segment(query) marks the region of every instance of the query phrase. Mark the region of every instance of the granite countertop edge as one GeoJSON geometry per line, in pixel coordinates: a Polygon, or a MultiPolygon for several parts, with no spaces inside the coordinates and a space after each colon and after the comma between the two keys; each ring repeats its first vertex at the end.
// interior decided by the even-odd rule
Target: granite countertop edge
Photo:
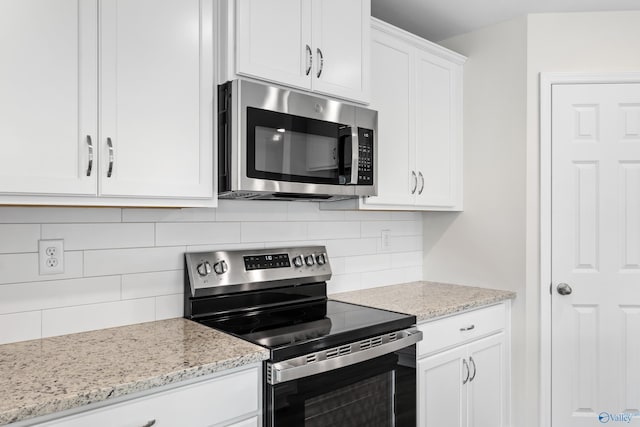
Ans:
{"type": "Polygon", "coordinates": [[[172,372],[142,380],[89,391],[65,398],[50,400],[45,402],[28,405],[9,411],[0,414],[0,426],[27,420],[68,410],[80,408],[87,405],[103,402],[120,397],[151,390],[160,387],[170,385],[220,372],[242,366],[261,362],[269,358],[266,350],[226,360],[172,372]]]}

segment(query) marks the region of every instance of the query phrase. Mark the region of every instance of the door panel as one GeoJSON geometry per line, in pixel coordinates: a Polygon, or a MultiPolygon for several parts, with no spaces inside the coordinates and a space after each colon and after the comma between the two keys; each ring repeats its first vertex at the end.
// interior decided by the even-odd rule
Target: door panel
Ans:
{"type": "MultiPolygon", "coordinates": [[[[640,326],[640,163],[639,125],[640,85],[635,84],[554,85],[552,93],[552,282],[554,287],[563,282],[572,286],[572,294],[563,296],[553,289],[552,302],[552,418],[554,426],[595,426],[601,412],[615,414],[640,411],[640,348],[636,342],[640,326]]],[[[640,417],[633,417],[631,424],[640,424],[640,417]]]]}
{"type": "Polygon", "coordinates": [[[267,2],[263,0],[242,0],[235,2],[236,6],[237,73],[277,82],[305,89],[311,89],[311,75],[313,68],[306,73],[310,60],[309,54],[313,54],[311,38],[311,0],[273,0],[267,2]]]}
{"type": "Polygon", "coordinates": [[[2,0],[0,6],[0,101],[0,187],[4,193],[23,194],[36,194],[96,195],[97,162],[93,163],[91,175],[87,176],[89,161],[88,136],[95,147],[97,143],[97,15],[96,2],[72,0],[2,0]]]}
{"type": "Polygon", "coordinates": [[[370,0],[313,0],[313,42],[312,46],[314,58],[313,77],[313,89],[318,92],[358,101],[368,101],[368,82],[370,31],[370,0]],[[322,60],[318,48],[322,53],[322,60]]]}
{"type": "Polygon", "coordinates": [[[469,344],[469,359],[471,375],[468,385],[469,390],[468,419],[468,427],[501,427],[507,425],[506,415],[508,410],[507,405],[507,379],[505,375],[505,343],[504,332],[469,344]]]}
{"type": "Polygon", "coordinates": [[[414,148],[413,110],[411,106],[414,94],[410,91],[412,75],[411,47],[381,32],[375,31],[372,41],[372,99],[371,108],[378,111],[378,149],[376,166],[378,173],[378,196],[366,198],[364,203],[368,205],[413,205],[415,199],[410,190],[416,185],[412,178],[411,172],[414,168],[414,148]]]}
{"type": "Polygon", "coordinates": [[[110,196],[167,197],[199,198],[212,196],[213,132],[213,0],[102,0],[101,5],[101,130],[100,153],[102,157],[101,167],[100,194],[110,196]],[[112,176],[107,176],[112,155],[112,176]]]}
{"type": "Polygon", "coordinates": [[[469,376],[468,365],[462,364],[467,354],[467,347],[463,346],[428,357],[418,361],[419,388],[418,393],[418,412],[419,416],[418,425],[422,427],[461,427],[466,426],[467,387],[463,383],[469,376]]]}

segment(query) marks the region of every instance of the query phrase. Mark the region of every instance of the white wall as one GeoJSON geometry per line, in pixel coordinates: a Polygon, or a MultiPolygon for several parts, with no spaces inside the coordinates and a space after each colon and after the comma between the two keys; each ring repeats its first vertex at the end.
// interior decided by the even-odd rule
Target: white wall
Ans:
{"type": "Polygon", "coordinates": [[[48,208],[0,207],[0,343],[11,342],[174,317],[183,316],[183,252],[217,249],[254,248],[310,244],[326,245],[334,275],[328,285],[328,293],[420,280],[422,276],[422,219],[419,213],[320,211],[317,203],[221,201],[219,209],[190,209],[48,208]],[[65,274],[40,276],[38,272],[38,239],[64,238],[65,274]],[[390,250],[382,250],[380,236],[383,229],[390,230],[390,250]]]}
{"type": "Polygon", "coordinates": [[[424,214],[424,279],[517,291],[517,297],[513,304],[512,330],[513,336],[512,380],[514,425],[520,425],[518,419],[526,410],[525,323],[525,206],[526,74],[526,19],[523,17],[444,41],[443,45],[467,56],[464,73],[464,211],[458,215],[429,213],[424,214]]]}

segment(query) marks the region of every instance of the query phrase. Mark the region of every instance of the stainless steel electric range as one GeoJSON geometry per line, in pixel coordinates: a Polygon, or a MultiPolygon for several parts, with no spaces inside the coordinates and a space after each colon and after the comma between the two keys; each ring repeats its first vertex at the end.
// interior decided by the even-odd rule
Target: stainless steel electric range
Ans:
{"type": "Polygon", "coordinates": [[[364,426],[371,427],[416,426],[416,343],[422,339],[422,334],[415,327],[415,316],[327,299],[327,281],[331,276],[330,260],[323,246],[189,253],[185,254],[185,317],[270,349],[270,359],[264,363],[263,398],[264,427],[364,426]]]}

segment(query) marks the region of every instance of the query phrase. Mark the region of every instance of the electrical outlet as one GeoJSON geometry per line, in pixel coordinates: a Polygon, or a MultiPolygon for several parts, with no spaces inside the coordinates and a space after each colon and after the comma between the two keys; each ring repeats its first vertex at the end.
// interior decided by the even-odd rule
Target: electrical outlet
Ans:
{"type": "Polygon", "coordinates": [[[381,250],[384,251],[390,251],[391,247],[390,238],[390,230],[386,229],[382,229],[384,230],[381,230],[381,250]]]}
{"type": "Polygon", "coordinates": [[[39,269],[40,275],[59,274],[64,273],[64,260],[63,239],[58,239],[54,240],[39,240],[39,269]]]}

